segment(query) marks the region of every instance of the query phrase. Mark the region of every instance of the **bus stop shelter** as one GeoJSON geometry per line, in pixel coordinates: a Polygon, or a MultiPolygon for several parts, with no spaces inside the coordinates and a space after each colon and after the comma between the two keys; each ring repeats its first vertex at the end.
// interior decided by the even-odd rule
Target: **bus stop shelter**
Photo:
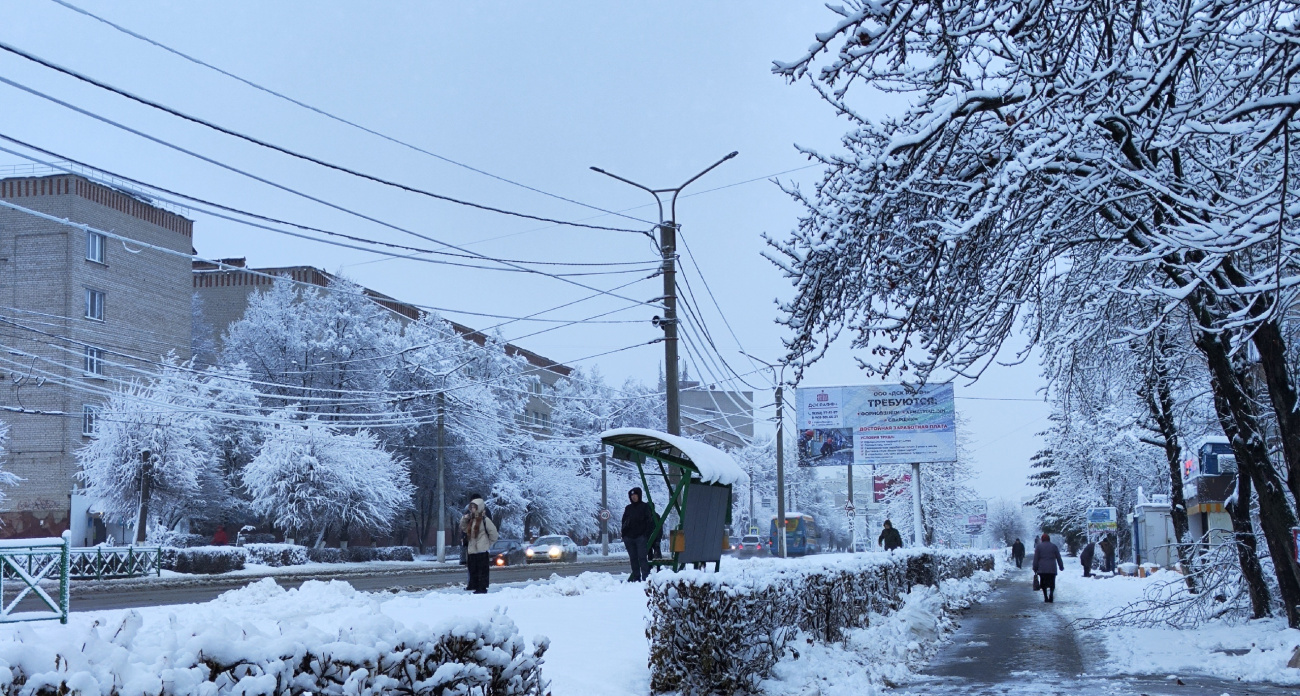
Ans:
{"type": "Polygon", "coordinates": [[[648,429],[622,428],[601,433],[602,444],[612,447],[614,458],[636,464],[647,502],[659,517],[652,536],[660,539],[671,513],[676,513],[677,527],[669,533],[671,554],[669,558],[651,561],[654,566],[670,566],[676,571],[689,563],[699,568],[710,562],[719,567],[722,553],[729,546],[725,526],[731,522],[732,486],[749,481],[748,477],[728,453],[705,443],[648,429]],[[668,497],[661,510],[654,502],[647,475],[662,477],[668,497]]]}

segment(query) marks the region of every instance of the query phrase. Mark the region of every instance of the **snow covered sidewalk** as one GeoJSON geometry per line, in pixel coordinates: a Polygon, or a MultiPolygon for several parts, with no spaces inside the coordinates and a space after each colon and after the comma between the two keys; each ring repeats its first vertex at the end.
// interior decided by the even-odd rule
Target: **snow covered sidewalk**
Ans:
{"type": "Polygon", "coordinates": [[[1209,626],[1200,630],[1153,629],[1121,627],[1080,630],[1073,624],[1078,619],[1099,617],[1138,598],[1149,584],[1179,579],[1171,573],[1144,579],[1117,577],[1084,579],[1077,559],[1066,558],[1066,570],[1058,576],[1055,602],[1047,605],[1030,586],[1032,576],[1028,569],[1008,573],[994,593],[960,618],[961,628],[924,671],[924,677],[911,684],[904,693],[938,695],[1071,693],[1086,696],[1105,694],[1257,695],[1268,696],[1296,693],[1290,685],[1300,683],[1300,670],[1285,668],[1292,646],[1300,641],[1300,631],[1290,631],[1279,621],[1252,622],[1244,626],[1209,626]]]}

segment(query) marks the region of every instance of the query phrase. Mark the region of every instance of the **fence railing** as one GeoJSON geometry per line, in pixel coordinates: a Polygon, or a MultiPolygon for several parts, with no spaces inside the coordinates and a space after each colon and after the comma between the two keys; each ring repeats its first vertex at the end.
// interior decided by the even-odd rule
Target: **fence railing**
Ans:
{"type": "Polygon", "coordinates": [[[90,580],[114,579],[152,575],[161,575],[161,547],[96,547],[72,549],[70,559],[70,578],[76,580],[90,580]]]}
{"type": "Polygon", "coordinates": [[[0,623],[57,619],[66,625],[69,611],[69,584],[70,532],[64,532],[61,538],[0,540],[0,623]],[[30,595],[48,610],[26,611],[15,611],[20,603],[30,595]],[[59,586],[57,600],[39,585],[42,580],[57,580],[59,586]],[[6,584],[18,588],[11,600],[6,595],[6,584]]]}

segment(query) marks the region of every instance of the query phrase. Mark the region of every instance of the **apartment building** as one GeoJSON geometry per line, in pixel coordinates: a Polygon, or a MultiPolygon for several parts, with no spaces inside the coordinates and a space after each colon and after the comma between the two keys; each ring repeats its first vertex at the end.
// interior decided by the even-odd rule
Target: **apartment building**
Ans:
{"type": "MultiPolygon", "coordinates": [[[[201,304],[203,321],[211,332],[213,351],[209,354],[196,356],[200,362],[213,362],[220,351],[221,338],[230,324],[242,317],[253,293],[269,290],[274,282],[274,277],[285,276],[295,281],[327,289],[336,278],[325,271],[309,266],[300,266],[247,269],[246,260],[242,258],[222,259],[217,263],[195,262],[193,266],[193,290],[201,304]]],[[[560,378],[570,374],[573,369],[520,347],[507,343],[507,355],[523,357],[530,367],[527,374],[538,377],[539,383],[520,417],[524,425],[542,432],[550,430],[552,407],[545,397],[546,392],[554,387],[560,378]]],[[[389,309],[404,322],[416,321],[423,313],[421,309],[370,289],[362,288],[363,292],[376,303],[389,309]]],[[[489,337],[482,332],[455,322],[449,322],[454,330],[464,338],[483,346],[489,337]]]]}
{"type": "Polygon", "coordinates": [[[88,502],[78,494],[76,452],[94,432],[96,410],[118,379],[128,379],[150,369],[168,352],[187,359],[190,344],[192,221],[135,193],[72,174],[0,179],[0,200],[12,207],[0,207],[0,410],[0,419],[10,427],[3,467],[23,480],[7,490],[0,506],[0,538],[54,536],[72,526],[76,542],[83,540],[88,502]]]}

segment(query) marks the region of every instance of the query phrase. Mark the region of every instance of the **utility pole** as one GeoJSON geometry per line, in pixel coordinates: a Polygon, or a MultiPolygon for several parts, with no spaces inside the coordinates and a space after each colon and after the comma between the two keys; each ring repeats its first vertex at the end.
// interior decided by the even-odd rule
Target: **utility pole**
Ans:
{"type": "Polygon", "coordinates": [[[445,561],[446,543],[445,514],[445,476],[444,453],[445,405],[445,378],[443,388],[438,394],[437,443],[438,491],[437,530],[437,559],[440,563],[445,561]]]}
{"type": "Polygon", "coordinates": [[[608,508],[607,491],[607,464],[605,447],[602,443],[600,458],[601,472],[601,496],[600,527],[602,547],[602,556],[608,556],[609,550],[608,520],[610,515],[608,508]]]}
{"type": "Polygon", "coordinates": [[[664,317],[654,317],[653,323],[665,332],[665,374],[667,413],[667,432],[672,435],[681,435],[679,389],[677,306],[677,295],[675,283],[676,267],[676,234],[677,228],[675,206],[679,194],[687,186],[724,162],[736,156],[739,152],[733,151],[675,188],[652,189],[594,166],[592,170],[647,192],[654,197],[659,210],[658,243],[662,260],[664,317]],[[664,216],[664,202],[660,194],[672,193],[668,220],[664,216]]]}
{"type": "Polygon", "coordinates": [[[784,502],[784,458],[783,435],[783,384],[778,380],[775,391],[776,423],[776,446],[777,490],[778,508],[777,512],[778,540],[778,555],[782,558],[787,557],[786,510],[784,502]]]}
{"type": "Polygon", "coordinates": [[[777,540],[777,555],[783,558],[787,557],[785,525],[786,506],[785,493],[783,430],[783,405],[784,363],[777,365],[741,351],[742,354],[771,368],[775,379],[776,439],[776,481],[777,515],[776,525],[778,529],[777,540]]]}
{"type": "Polygon", "coordinates": [[[153,458],[150,450],[146,449],[140,452],[142,462],[139,510],[136,531],[136,544],[144,544],[147,540],[147,528],[148,511],[151,495],[151,481],[153,458]]]}

